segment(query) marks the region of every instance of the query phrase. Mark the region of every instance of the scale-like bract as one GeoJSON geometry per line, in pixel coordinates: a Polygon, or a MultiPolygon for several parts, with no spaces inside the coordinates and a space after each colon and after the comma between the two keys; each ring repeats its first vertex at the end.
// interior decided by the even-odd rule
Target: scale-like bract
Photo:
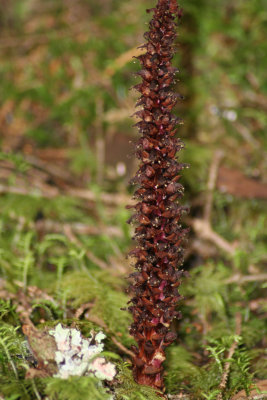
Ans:
{"type": "Polygon", "coordinates": [[[175,340],[177,334],[170,329],[172,320],[179,317],[180,313],[176,308],[180,298],[178,289],[183,271],[177,268],[183,261],[183,251],[181,244],[187,232],[180,224],[181,215],[188,210],[179,204],[179,200],[183,195],[183,186],[179,183],[180,171],[187,166],[176,161],[176,153],[183,147],[183,143],[175,137],[178,120],[171,112],[179,97],[171,89],[177,70],[170,64],[173,57],[177,23],[180,13],[176,0],[158,0],[157,8],[150,10],[154,13],[148,31],[144,36],[147,41],[144,47],[146,52],[138,57],[142,67],[139,73],[143,81],[134,88],[142,94],[136,105],[141,108],[134,114],[141,120],[136,124],[141,134],[136,152],[140,165],[133,182],[137,187],[133,196],[137,201],[134,207],[136,211],[132,218],[137,224],[135,231],[136,248],[130,253],[136,260],[135,265],[136,271],[131,275],[133,282],[129,289],[134,293],[129,308],[134,320],[129,331],[139,345],[133,348],[135,355],[133,361],[135,378],[138,383],[148,385],[160,390],[164,390],[162,363],[165,359],[165,348],[175,340]]]}

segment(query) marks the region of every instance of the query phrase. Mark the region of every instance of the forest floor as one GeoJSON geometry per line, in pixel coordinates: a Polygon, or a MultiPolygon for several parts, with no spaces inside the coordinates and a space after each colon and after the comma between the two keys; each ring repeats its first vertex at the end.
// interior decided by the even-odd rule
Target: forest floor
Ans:
{"type": "MultiPolygon", "coordinates": [[[[135,42],[141,43],[145,16],[142,1],[127,6],[118,0],[115,13],[109,0],[100,0],[104,7],[101,14],[96,2],[52,1],[32,3],[24,0],[1,16],[2,30],[0,53],[4,61],[0,68],[2,87],[0,114],[0,211],[0,399],[100,400],[153,400],[161,398],[151,388],[138,386],[133,380],[131,372],[132,339],[127,331],[132,319],[124,308],[129,300],[127,276],[131,273],[134,260],[126,257],[132,247],[133,226],[126,224],[131,214],[125,207],[131,203],[132,187],[127,183],[136,169],[133,143],[137,137],[128,118],[134,111],[135,94],[127,94],[130,84],[135,83],[132,73],[137,67],[128,63],[137,52],[135,42]],[[89,361],[75,377],[65,371],[61,376],[55,350],[56,331],[60,329],[88,347],[96,345],[106,364],[95,371],[89,361]],[[101,331],[105,334],[104,349],[97,336],[101,331]],[[114,365],[117,371],[114,379],[107,379],[114,365]]],[[[246,75],[249,89],[234,76],[232,84],[222,73],[221,85],[212,91],[209,86],[199,91],[207,93],[200,114],[188,76],[184,73],[183,91],[188,86],[187,99],[179,110],[190,123],[180,132],[186,144],[181,160],[192,165],[184,174],[185,197],[183,202],[192,209],[183,223],[190,228],[183,268],[189,272],[189,277],[184,279],[181,289],[184,298],[179,305],[183,318],[172,325],[179,338],[168,350],[165,365],[166,396],[173,400],[238,400],[267,399],[267,369],[266,236],[264,232],[267,194],[263,127],[266,116],[267,93],[261,92],[259,83],[253,74],[246,75]],[[212,108],[216,93],[220,93],[222,104],[228,104],[227,109],[212,108]],[[233,110],[240,103],[248,112],[237,120],[233,110]],[[183,110],[192,106],[192,114],[183,110]]],[[[182,55],[195,54],[195,62],[199,69],[203,61],[192,44],[189,30],[183,27],[182,55]]],[[[215,33],[211,38],[225,50],[227,46],[215,33]]],[[[245,21],[249,11],[236,9],[245,21]]],[[[185,23],[194,15],[193,2],[185,23]]],[[[183,62],[183,68],[190,68],[190,57],[183,62]]],[[[70,341],[70,350],[75,350],[78,359],[81,355],[70,341]]],[[[255,6],[254,18],[261,18],[255,6]]],[[[195,85],[199,84],[197,72],[195,76],[195,85]]]]}

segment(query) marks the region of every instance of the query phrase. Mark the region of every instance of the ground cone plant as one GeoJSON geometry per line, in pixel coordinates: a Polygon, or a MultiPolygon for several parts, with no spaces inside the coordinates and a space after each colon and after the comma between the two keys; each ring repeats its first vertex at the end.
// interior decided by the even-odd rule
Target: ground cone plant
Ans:
{"type": "Polygon", "coordinates": [[[136,211],[132,218],[137,224],[135,231],[136,248],[130,253],[135,259],[135,272],[131,275],[133,282],[130,288],[134,295],[129,308],[134,320],[129,331],[139,345],[133,348],[135,355],[133,362],[133,370],[135,379],[138,383],[151,386],[160,390],[164,390],[162,363],[165,359],[165,348],[176,339],[176,334],[171,329],[172,319],[180,317],[180,312],[175,309],[180,298],[178,289],[183,271],[177,269],[183,260],[183,251],[181,244],[187,231],[181,227],[180,222],[181,215],[186,211],[186,207],[181,206],[178,201],[183,194],[183,186],[179,183],[180,171],[187,165],[179,163],[176,159],[176,153],[183,147],[183,143],[175,137],[178,120],[171,112],[177,101],[177,95],[170,90],[177,70],[171,66],[171,62],[173,55],[173,45],[176,35],[176,21],[179,17],[180,13],[176,0],[159,0],[156,8],[148,11],[153,13],[153,17],[149,25],[150,29],[145,35],[147,43],[143,46],[147,51],[138,57],[142,67],[138,75],[142,77],[142,82],[134,87],[142,94],[136,105],[142,108],[134,114],[141,120],[136,124],[142,136],[137,143],[137,156],[140,160],[140,165],[133,182],[137,187],[133,197],[138,201],[134,207],[136,211]]]}

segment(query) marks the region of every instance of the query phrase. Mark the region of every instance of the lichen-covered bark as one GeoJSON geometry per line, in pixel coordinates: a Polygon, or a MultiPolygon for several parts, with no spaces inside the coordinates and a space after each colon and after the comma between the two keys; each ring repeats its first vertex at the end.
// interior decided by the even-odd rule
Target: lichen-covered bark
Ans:
{"type": "Polygon", "coordinates": [[[132,218],[137,224],[135,231],[136,248],[130,253],[136,260],[135,267],[136,271],[131,275],[134,283],[129,287],[134,294],[129,308],[134,320],[129,331],[139,345],[133,348],[135,355],[133,362],[133,370],[135,378],[138,383],[148,385],[164,391],[162,363],[165,359],[165,348],[175,340],[176,334],[169,329],[173,318],[179,318],[180,312],[175,309],[180,298],[178,289],[183,271],[177,268],[183,262],[183,251],[181,244],[187,231],[181,227],[180,222],[181,215],[188,210],[177,201],[183,196],[183,186],[179,183],[180,171],[187,166],[176,161],[176,153],[183,147],[183,143],[175,137],[177,125],[179,121],[171,112],[179,97],[171,89],[177,70],[171,64],[173,53],[173,45],[176,35],[176,21],[179,16],[179,10],[176,0],[158,0],[157,8],[150,10],[153,14],[149,30],[145,35],[147,42],[144,46],[146,52],[138,57],[142,67],[139,73],[143,81],[134,87],[142,94],[136,105],[142,108],[134,114],[141,119],[137,124],[141,136],[137,144],[137,156],[140,160],[140,165],[133,182],[137,187],[133,197],[138,200],[134,207],[136,211],[132,218]]]}

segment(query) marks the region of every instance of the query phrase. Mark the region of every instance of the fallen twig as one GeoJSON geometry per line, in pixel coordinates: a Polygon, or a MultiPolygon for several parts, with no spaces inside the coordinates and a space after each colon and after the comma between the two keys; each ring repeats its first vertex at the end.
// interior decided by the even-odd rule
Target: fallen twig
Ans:
{"type": "MultiPolygon", "coordinates": [[[[93,202],[101,201],[108,205],[122,205],[130,204],[133,202],[127,194],[118,194],[102,193],[98,195],[89,190],[77,188],[67,188],[63,191],[59,192],[58,188],[47,185],[45,192],[38,188],[38,189],[15,186],[12,186],[0,184],[0,193],[11,193],[20,195],[39,196],[46,198],[54,198],[63,195],[67,195],[93,202]]],[[[210,225],[210,223],[203,219],[194,218],[196,219],[187,219],[187,223],[192,226],[198,235],[203,239],[209,240],[217,246],[232,256],[236,248],[236,244],[231,244],[214,231],[210,225]]],[[[69,227],[67,225],[67,231],[69,231],[69,227]]]]}
{"type": "Polygon", "coordinates": [[[34,167],[43,171],[50,175],[68,182],[71,182],[72,177],[71,177],[70,173],[66,171],[66,169],[61,168],[54,164],[52,165],[32,155],[24,155],[24,159],[30,164],[34,167]]]}
{"type": "Polygon", "coordinates": [[[85,200],[94,201],[102,201],[107,204],[112,205],[124,205],[131,203],[130,196],[129,196],[125,194],[119,194],[103,193],[103,192],[99,195],[96,194],[89,190],[76,188],[67,188],[64,194],[68,194],[74,197],[78,197],[85,200]]]}
{"type": "MultiPolygon", "coordinates": [[[[91,315],[88,313],[86,313],[86,319],[98,325],[104,329],[105,329],[105,331],[109,333],[110,331],[108,327],[103,320],[102,321],[99,317],[92,315],[91,315]]],[[[132,357],[134,357],[134,353],[128,349],[121,343],[117,340],[115,336],[111,336],[111,339],[116,346],[122,351],[132,357]]]]}
{"type": "Polygon", "coordinates": [[[119,57],[114,60],[112,64],[111,64],[105,69],[104,74],[109,77],[112,77],[116,71],[120,69],[126,64],[131,61],[133,57],[136,57],[144,53],[144,49],[141,48],[141,46],[138,48],[134,47],[121,54],[119,57]]]}
{"type": "Polygon", "coordinates": [[[103,127],[102,119],[101,119],[104,112],[104,108],[103,101],[101,97],[98,97],[95,102],[96,106],[96,112],[95,129],[98,134],[96,135],[95,148],[96,154],[97,176],[96,178],[99,185],[102,186],[104,175],[104,169],[106,156],[105,145],[105,131],[103,127]]]}
{"type": "MultiPolygon", "coordinates": [[[[107,263],[100,259],[96,256],[89,250],[86,250],[86,254],[89,259],[100,268],[104,270],[108,269],[109,267],[107,263]]],[[[70,226],[71,225],[65,225],[64,228],[64,232],[65,234],[71,242],[79,246],[79,247],[83,247],[83,245],[80,241],[74,234],[70,226]]]]}
{"type": "MultiPolygon", "coordinates": [[[[73,37],[78,35],[83,32],[88,32],[88,24],[86,20],[86,23],[78,23],[70,29],[55,29],[48,32],[47,31],[40,33],[34,33],[26,34],[18,36],[8,36],[0,38],[0,49],[9,49],[15,47],[21,48],[27,46],[25,47],[30,47],[36,45],[45,44],[52,40],[57,40],[69,37],[73,37]]],[[[90,32],[92,35],[92,29],[96,30],[90,23],[90,32]]]]}
{"type": "Polygon", "coordinates": [[[261,274],[247,275],[243,276],[239,274],[236,274],[226,280],[225,281],[226,284],[237,283],[241,284],[246,282],[263,281],[267,281],[267,273],[263,273],[261,274]]]}
{"type": "MultiPolygon", "coordinates": [[[[223,400],[223,391],[225,390],[227,382],[231,364],[231,361],[227,361],[224,366],[224,369],[219,387],[220,391],[219,395],[218,395],[216,400],[223,400]]],[[[239,313],[236,313],[236,323],[235,334],[239,336],[240,336],[241,333],[242,319],[241,313],[237,312],[239,313]]],[[[238,345],[238,341],[236,339],[231,346],[227,355],[227,360],[231,360],[238,345]]]]}
{"type": "Polygon", "coordinates": [[[94,304],[95,303],[84,303],[86,304],[82,304],[76,311],[74,315],[74,318],[79,319],[85,311],[92,308],[94,304]]]}
{"type": "Polygon", "coordinates": [[[77,222],[67,223],[63,223],[56,221],[48,219],[39,219],[35,224],[37,231],[42,231],[49,232],[60,233],[70,226],[72,231],[77,234],[84,235],[104,235],[118,237],[122,237],[122,230],[115,226],[92,226],[77,222]]]}
{"type": "Polygon", "coordinates": [[[257,149],[260,147],[260,143],[254,138],[250,131],[250,129],[248,129],[246,125],[236,122],[235,122],[234,126],[236,130],[242,137],[245,141],[255,149],[257,149]]]}
{"type": "Polygon", "coordinates": [[[20,195],[26,195],[36,197],[42,197],[50,199],[60,196],[68,195],[85,200],[94,202],[101,201],[109,205],[124,205],[129,204],[132,202],[129,195],[123,194],[116,194],[106,193],[96,194],[89,190],[80,188],[66,187],[66,189],[61,191],[56,187],[46,184],[44,190],[35,187],[11,186],[4,184],[0,184],[0,194],[6,193],[10,193],[20,195]]]}
{"type": "Polygon", "coordinates": [[[204,239],[212,241],[215,245],[223,250],[232,256],[235,252],[236,248],[236,244],[230,243],[223,238],[213,230],[209,222],[203,219],[202,219],[194,218],[196,219],[191,219],[187,221],[194,229],[198,235],[204,239]]]}
{"type": "Polygon", "coordinates": [[[219,165],[224,155],[224,152],[220,150],[216,150],[214,154],[210,168],[209,172],[209,176],[207,186],[207,195],[205,204],[204,209],[204,220],[208,222],[210,222],[213,202],[213,192],[216,185],[216,183],[218,172],[219,165]]]}

